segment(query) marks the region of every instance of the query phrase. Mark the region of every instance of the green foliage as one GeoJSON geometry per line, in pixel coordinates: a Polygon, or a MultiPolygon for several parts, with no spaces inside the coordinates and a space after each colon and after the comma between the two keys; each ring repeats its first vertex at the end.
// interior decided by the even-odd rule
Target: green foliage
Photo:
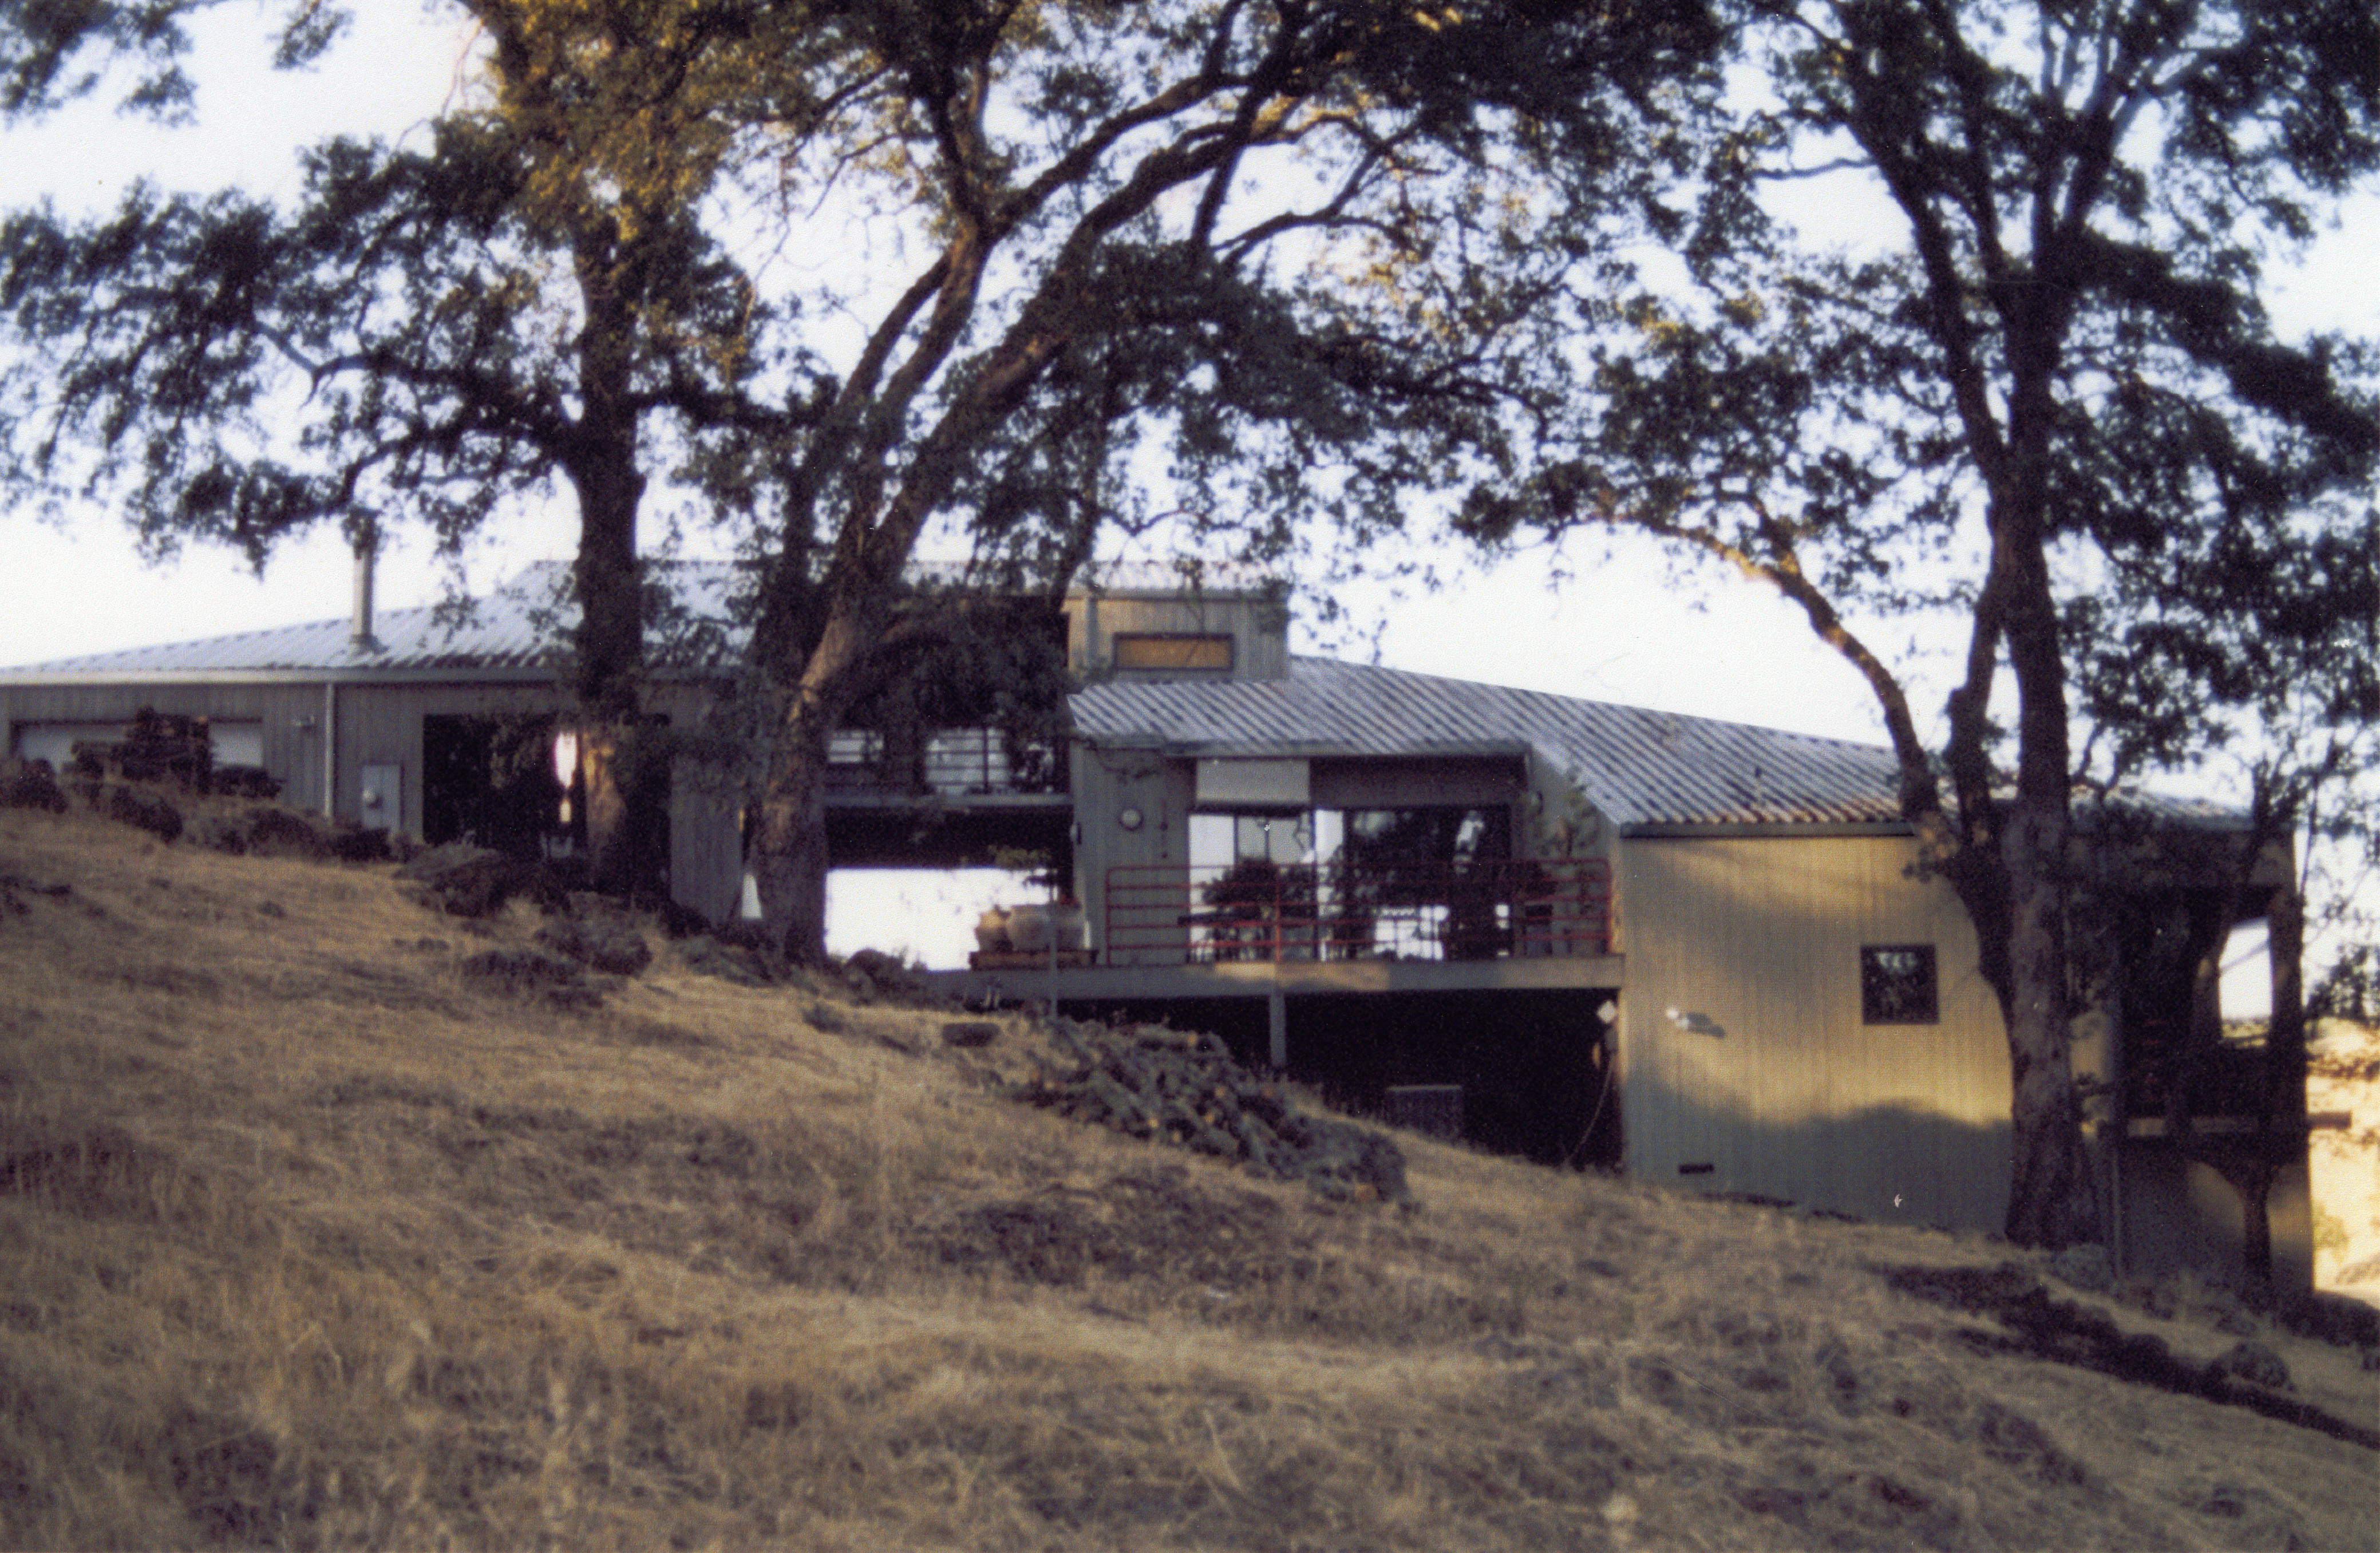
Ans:
{"type": "MultiPolygon", "coordinates": [[[[18,489],[121,501],[159,548],[193,534],[263,551],[307,523],[425,520],[450,540],[557,474],[581,504],[579,695],[603,718],[630,722],[642,620],[635,602],[635,515],[649,485],[666,479],[745,529],[758,565],[747,725],[767,730],[760,880],[772,922],[802,918],[819,849],[812,802],[829,734],[874,698],[957,689],[948,665],[917,677],[910,638],[933,636],[903,574],[921,541],[965,545],[976,587],[1050,594],[1074,577],[1104,526],[1187,528],[1190,542],[1264,561],[1332,520],[1358,538],[1399,526],[1418,492],[1453,490],[1511,461],[1512,436],[1540,412],[1566,322],[1544,305],[1595,263],[1614,224],[1683,164],[1676,115],[1711,91],[1717,30],[1701,6],[1415,6],[1364,0],[1257,7],[1232,0],[945,4],[468,0],[488,43],[485,101],[441,118],[428,152],[323,147],[297,211],[141,193],[115,221],[76,230],[30,213],[6,229],[0,304],[42,355],[13,382],[18,489]],[[732,260],[716,224],[740,202],[799,242],[868,252],[872,261],[749,270],[732,260]]],[[[206,0],[157,0],[145,25],[105,6],[72,12],[11,55],[20,111],[70,94],[78,60],[129,55],[171,69],[176,19],[206,0]]],[[[1013,661],[1012,700],[1047,688],[1039,668],[1013,661]]],[[[325,13],[305,5],[290,34],[302,53],[325,13]]]]}
{"type": "MultiPolygon", "coordinates": [[[[1975,920],[1985,977],[2001,994],[2018,1077],[2066,1068],[2061,863],[2072,785],[2200,759],[2215,743],[2287,713],[2310,730],[2259,783],[2260,812],[2304,804],[2303,772],[2347,770],[2372,722],[2374,530],[2354,505],[2380,458],[2370,343],[2278,337],[2259,300],[2265,261],[2313,232],[2333,202],[2380,169],[2380,20],[2355,0],[2176,6],[2155,0],[2082,6],[1997,0],[1745,0],[1730,8],[1745,73],[1706,126],[1699,171],[1648,223],[1669,251],[1665,279],[1577,309],[1590,385],[1506,481],[1471,494],[1462,524],[1486,541],[1584,527],[1637,527],[1776,585],[1872,686],[1901,767],[1901,805],[1975,920]],[[1910,613],[1958,621],[1967,635],[1933,747],[1902,673],[1862,633],[1910,613]],[[1803,237],[1791,217],[1829,214],[1792,197],[1814,187],[1876,202],[1881,224],[1837,246],[1803,237]]],[[[2023,1104],[2010,1228],[2023,1239],[2061,1237],[2045,1205],[2086,1191],[2066,1096],[2040,1087],[2023,1104]],[[2060,1165],[2030,1182],[2032,1139],[2060,1165]]]]}

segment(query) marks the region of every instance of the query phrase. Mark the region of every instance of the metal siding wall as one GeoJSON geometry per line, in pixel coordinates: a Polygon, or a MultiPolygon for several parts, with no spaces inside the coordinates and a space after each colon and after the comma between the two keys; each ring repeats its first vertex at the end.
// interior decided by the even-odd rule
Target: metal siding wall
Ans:
{"type": "Polygon", "coordinates": [[[284,799],[296,807],[319,808],[321,801],[320,686],[284,683],[260,684],[153,683],[123,685],[68,685],[8,687],[0,702],[0,736],[12,737],[17,723],[63,722],[127,722],[144,706],[162,712],[262,723],[264,768],[284,783],[284,799]]]}
{"type": "MultiPolygon", "coordinates": [[[[1186,762],[1166,760],[1154,749],[1106,748],[1077,742],[1071,772],[1075,813],[1083,833],[1076,852],[1077,892],[1085,906],[1094,946],[1106,955],[1107,877],[1111,867],[1188,863],[1187,817],[1193,798],[1192,767],[1186,762]],[[1137,830],[1123,830],[1115,818],[1126,807],[1138,808],[1143,818],[1137,830]]],[[[1152,963],[1179,963],[1180,955],[1135,956],[1152,963]]]]}
{"type": "Polygon", "coordinates": [[[423,825],[423,719],[429,715],[495,716],[510,713],[555,711],[564,706],[564,694],[552,685],[360,684],[338,686],[338,735],[337,816],[351,820],[358,818],[362,769],[365,765],[395,764],[401,768],[402,816],[398,828],[409,835],[420,836],[423,825]]]}
{"type": "Polygon", "coordinates": [[[1915,848],[1908,838],[1625,840],[1620,846],[1621,950],[1627,957],[1625,1012],[1627,1146],[1632,1174],[1706,1190],[1757,1193],[1885,1220],[1997,1229],[2005,1213],[2010,1086],[2006,1048],[1996,1001],[1978,973],[1972,928],[1947,886],[1906,877],[1915,848]],[[1934,1025],[1862,1024],[1858,953],[1863,945],[1920,942],[1936,945],[1941,1021],[1934,1025]],[[1690,1033],[1669,1016],[1671,1009],[1716,1023],[1724,1037],[1690,1033]],[[1710,1173],[1681,1177],[1680,1164],[1707,1162],[1710,1173]]]}
{"type": "Polygon", "coordinates": [[[735,792],[706,783],[691,763],[680,761],[673,779],[671,832],[671,893],[677,902],[700,912],[714,924],[735,921],[740,912],[744,867],[739,800],[735,792]]]}

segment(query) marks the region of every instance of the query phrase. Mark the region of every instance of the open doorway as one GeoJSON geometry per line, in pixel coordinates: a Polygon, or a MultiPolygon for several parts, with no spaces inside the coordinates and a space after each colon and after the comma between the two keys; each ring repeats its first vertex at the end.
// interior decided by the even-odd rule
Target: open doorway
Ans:
{"type": "Polygon", "coordinates": [[[552,714],[508,717],[430,715],[423,718],[422,840],[433,845],[459,840],[523,858],[558,859],[583,855],[585,849],[585,791],[579,776],[576,736],[552,714]]]}

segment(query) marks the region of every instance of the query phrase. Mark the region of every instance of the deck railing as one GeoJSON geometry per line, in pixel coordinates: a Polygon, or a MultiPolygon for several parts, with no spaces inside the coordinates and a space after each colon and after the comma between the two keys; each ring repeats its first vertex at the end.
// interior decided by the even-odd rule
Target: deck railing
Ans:
{"type": "Polygon", "coordinates": [[[831,792],[905,796],[1052,794],[1065,791],[1065,762],[1060,747],[1050,742],[1014,739],[993,726],[924,730],[914,737],[890,739],[874,732],[844,731],[832,735],[827,780],[831,792]]]}
{"type": "Polygon", "coordinates": [[[1465,960],[1608,953],[1610,941],[1611,892],[1608,864],[1599,859],[1445,865],[1279,865],[1245,862],[1227,867],[1133,866],[1109,869],[1102,944],[1111,963],[1132,964],[1367,960],[1465,960]]]}

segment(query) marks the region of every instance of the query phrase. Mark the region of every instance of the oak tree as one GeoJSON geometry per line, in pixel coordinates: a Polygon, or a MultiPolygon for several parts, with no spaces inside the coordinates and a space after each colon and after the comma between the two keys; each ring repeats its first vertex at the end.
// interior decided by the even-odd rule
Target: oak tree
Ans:
{"type": "MultiPolygon", "coordinates": [[[[582,498],[580,691],[620,717],[633,643],[627,612],[602,591],[625,577],[622,523],[650,476],[646,427],[667,419],[672,473],[748,525],[756,575],[745,709],[754,730],[751,855],[771,933],[798,958],[822,952],[827,741],[908,637],[942,631],[950,613],[920,602],[908,563],[929,537],[973,554],[972,586],[1062,590],[1108,525],[1187,510],[1189,544],[1254,557],[1280,552],[1301,521],[1393,527],[1416,491],[1451,488],[1496,465],[1536,365],[1560,347],[1542,297],[1593,255],[1603,215],[1645,196],[1683,104],[1707,87],[1713,31],[1701,6],[1499,0],[1458,6],[1365,0],[468,0],[490,37],[491,103],[442,123],[430,153],[332,147],[301,209],[285,217],[242,201],[142,201],[114,223],[71,232],[38,216],[11,228],[9,304],[28,334],[60,344],[70,364],[35,463],[79,456],[152,521],[254,541],[351,509],[371,489],[431,493],[440,522],[468,526],[497,490],[561,468],[582,498]],[[713,229],[728,188],[797,261],[763,277],[737,269],[713,229]],[[294,452],[229,445],[277,387],[297,383],[317,416],[294,452]]],[[[98,5],[38,11],[0,55],[8,103],[37,106],[73,86],[83,53],[106,47],[164,61],[137,95],[174,98],[171,20],[187,4],[98,5]]],[[[330,12],[308,0],[289,11],[289,52],[317,47],[330,12]]]]}
{"type": "MultiPolygon", "coordinates": [[[[2052,1246],[2100,1236],[2070,1055],[2067,896],[2075,784],[2101,747],[2075,742],[2078,718],[2120,727],[2132,712],[2092,655],[2150,627],[2111,576],[2166,579],[2252,642],[2292,601],[2244,558],[2285,570],[2322,548],[2352,557],[2329,495],[2369,486],[2379,445],[2369,343],[2278,335],[2260,299],[2268,261],[2303,240],[2380,163],[2380,25],[2361,0],[2221,4],[2178,0],[1744,0],[1730,8],[1743,65],[1694,187],[1655,227],[1673,273],[1623,298],[1585,297],[1581,332],[1596,393],[1543,440],[1526,475],[1473,503],[1466,521],[1483,538],[1609,524],[1640,528],[1775,585],[1872,686],[1899,765],[1900,809],[1970,915],[2007,1026],[2014,1094],[2010,1238],[2052,1246]],[[1964,634],[1934,746],[1912,701],[1912,663],[1888,661],[1875,623],[1929,611],[1964,634]],[[1830,245],[1797,229],[1848,208],[1875,213],[1830,245]]],[[[2352,586],[2318,607],[2352,610],[2352,586]]],[[[2188,717],[2180,701],[2144,715],[2188,717]]]]}
{"type": "MultiPolygon", "coordinates": [[[[24,350],[8,371],[5,474],[17,489],[118,506],[153,552],[192,538],[236,545],[261,565],[275,542],[312,525],[338,524],[360,545],[402,521],[425,524],[452,547],[513,500],[536,501],[558,479],[575,497],[579,521],[572,657],[596,881],[617,891],[650,889],[658,881],[661,786],[641,707],[646,607],[637,523],[656,463],[712,441],[774,430],[790,412],[781,381],[759,383],[774,318],[706,221],[736,138],[710,109],[749,84],[733,49],[771,47],[758,7],[571,6],[476,0],[480,91],[434,120],[419,148],[339,140],[304,152],[304,186],[288,210],[235,189],[205,197],[138,187],[111,215],[73,224],[46,208],[13,213],[0,228],[0,308],[24,350]]],[[[152,67],[129,95],[133,103],[172,108],[194,90],[177,67],[178,18],[200,4],[19,8],[0,61],[8,109],[36,112],[93,80],[77,61],[130,53],[152,67]]],[[[336,30],[330,9],[310,3],[292,8],[280,50],[285,63],[311,57],[336,30]]]]}

